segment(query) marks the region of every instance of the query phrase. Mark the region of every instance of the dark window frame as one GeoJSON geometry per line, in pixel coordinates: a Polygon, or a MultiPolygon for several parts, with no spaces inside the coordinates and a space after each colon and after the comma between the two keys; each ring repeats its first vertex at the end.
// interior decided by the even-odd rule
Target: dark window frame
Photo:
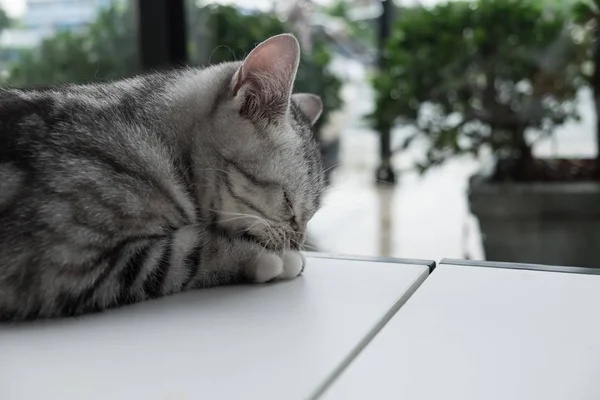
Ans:
{"type": "Polygon", "coordinates": [[[137,0],[135,5],[138,21],[138,38],[140,67],[143,71],[154,70],[185,65],[188,61],[187,45],[185,0],[137,0]]]}

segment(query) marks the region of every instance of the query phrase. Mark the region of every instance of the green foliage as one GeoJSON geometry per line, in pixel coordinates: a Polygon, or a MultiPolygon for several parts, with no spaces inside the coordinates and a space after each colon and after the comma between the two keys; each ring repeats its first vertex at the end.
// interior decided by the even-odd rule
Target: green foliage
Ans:
{"type": "MultiPolygon", "coordinates": [[[[596,62],[599,56],[597,43],[600,33],[598,29],[600,21],[600,9],[598,5],[600,0],[584,0],[574,3],[571,7],[571,14],[579,35],[582,39],[582,43],[586,49],[586,58],[588,62],[588,68],[582,71],[582,76],[593,89],[594,91],[598,91],[600,88],[596,86],[600,83],[599,69],[596,62]]],[[[598,140],[600,140],[600,130],[597,133],[598,140]]],[[[600,163],[597,167],[600,168],[600,163]]],[[[600,153],[597,155],[600,157],[600,153]]]]}
{"type": "Polygon", "coordinates": [[[8,84],[14,86],[33,86],[58,84],[66,82],[77,83],[84,83],[107,79],[116,79],[133,75],[138,71],[138,67],[136,47],[136,33],[132,11],[128,8],[123,8],[118,3],[105,10],[101,11],[96,21],[83,33],[77,33],[69,31],[62,31],[42,42],[39,47],[31,50],[24,51],[19,62],[13,65],[9,73],[8,84]]]}
{"type": "MultiPolygon", "coordinates": [[[[212,5],[199,8],[194,6],[187,10],[190,21],[188,35],[195,45],[191,52],[191,59],[197,64],[203,65],[230,61],[241,60],[260,42],[271,36],[291,31],[283,22],[273,15],[261,13],[242,13],[239,9],[229,6],[216,6],[212,5]]],[[[294,90],[298,92],[307,92],[317,94],[322,98],[324,105],[324,111],[317,125],[317,129],[326,121],[329,113],[341,107],[341,100],[340,95],[341,81],[327,69],[331,60],[331,52],[326,42],[321,37],[314,37],[311,52],[303,51],[294,90]]]]}
{"type": "Polygon", "coordinates": [[[574,4],[572,8],[573,16],[574,21],[579,24],[584,24],[595,18],[596,11],[593,3],[586,1],[579,1],[574,4]]]}
{"type": "Polygon", "coordinates": [[[585,84],[580,72],[586,48],[574,40],[568,27],[568,17],[563,7],[551,7],[539,0],[477,0],[473,2],[453,1],[430,8],[416,7],[402,9],[386,48],[388,68],[375,76],[373,83],[376,93],[376,112],[371,116],[374,127],[381,131],[390,129],[398,123],[413,127],[417,137],[422,135],[428,139],[427,161],[418,166],[423,170],[459,154],[468,153],[477,154],[483,146],[490,146],[498,157],[530,158],[532,143],[526,140],[525,130],[533,129],[541,135],[551,134],[556,126],[575,116],[575,96],[578,88],[585,84]]]}

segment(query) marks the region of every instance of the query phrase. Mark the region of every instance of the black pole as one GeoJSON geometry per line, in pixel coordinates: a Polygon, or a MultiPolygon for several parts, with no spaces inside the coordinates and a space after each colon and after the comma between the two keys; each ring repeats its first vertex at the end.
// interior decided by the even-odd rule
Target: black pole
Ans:
{"type": "MultiPolygon", "coordinates": [[[[396,179],[391,163],[391,134],[390,129],[386,129],[380,132],[380,164],[376,172],[376,176],[377,182],[382,183],[391,184],[395,183],[396,179]]],[[[387,66],[387,60],[385,56],[385,49],[386,43],[391,34],[391,30],[393,7],[393,0],[381,0],[382,10],[379,23],[379,69],[384,70],[387,66]]]]}
{"type": "Polygon", "coordinates": [[[600,28],[598,25],[600,21],[598,17],[595,22],[596,24],[594,33],[595,35],[594,51],[593,55],[594,59],[594,71],[592,77],[592,86],[594,97],[594,102],[596,110],[597,121],[596,126],[596,144],[595,178],[600,180],[600,28]]]}
{"type": "Polygon", "coordinates": [[[187,64],[187,40],[186,35],[185,0],[138,0],[137,5],[139,32],[139,57],[142,70],[152,70],[187,64]]]}

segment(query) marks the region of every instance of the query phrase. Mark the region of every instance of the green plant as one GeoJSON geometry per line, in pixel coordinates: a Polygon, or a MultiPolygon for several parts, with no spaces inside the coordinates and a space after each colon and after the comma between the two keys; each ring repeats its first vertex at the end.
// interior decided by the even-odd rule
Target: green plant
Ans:
{"type": "Polygon", "coordinates": [[[590,1],[580,1],[575,3],[572,9],[575,22],[583,29],[587,37],[591,39],[588,48],[588,58],[593,64],[593,69],[591,74],[587,77],[594,94],[594,100],[597,118],[596,125],[596,142],[597,150],[595,174],[596,178],[600,178],[600,0],[594,0],[590,1]]]}
{"type": "Polygon", "coordinates": [[[387,68],[374,77],[373,84],[376,91],[376,110],[371,117],[375,128],[382,131],[399,124],[412,127],[415,133],[404,142],[405,149],[415,137],[425,137],[429,144],[425,160],[416,166],[422,171],[462,153],[477,154],[482,147],[489,146],[499,158],[517,159],[517,179],[525,179],[533,164],[532,141],[527,133],[533,131],[540,137],[551,134],[555,127],[576,116],[576,91],[585,84],[580,72],[585,53],[583,46],[575,41],[568,27],[568,15],[563,7],[553,7],[539,0],[477,0],[473,2],[457,1],[438,5],[432,8],[416,7],[402,9],[386,48],[387,68]]]}
{"type": "Polygon", "coordinates": [[[134,22],[132,9],[116,2],[112,6],[100,12],[96,21],[84,32],[61,31],[49,38],[42,41],[39,47],[23,51],[19,61],[11,66],[8,78],[6,83],[13,86],[43,86],[67,82],[76,83],[85,83],[107,79],[116,79],[133,75],[138,72],[136,29],[134,22]]]}
{"type": "MultiPolygon", "coordinates": [[[[227,61],[240,60],[260,42],[271,36],[291,31],[286,24],[273,15],[262,13],[244,13],[235,7],[210,5],[202,7],[192,6],[188,9],[189,21],[189,36],[192,41],[191,58],[194,63],[202,65],[227,61]]],[[[341,107],[341,99],[340,95],[341,81],[327,69],[331,61],[331,52],[327,43],[321,37],[314,37],[312,48],[310,52],[303,51],[294,90],[298,92],[307,92],[317,94],[322,98],[324,105],[323,113],[317,124],[317,129],[326,122],[329,113],[341,107]]]]}

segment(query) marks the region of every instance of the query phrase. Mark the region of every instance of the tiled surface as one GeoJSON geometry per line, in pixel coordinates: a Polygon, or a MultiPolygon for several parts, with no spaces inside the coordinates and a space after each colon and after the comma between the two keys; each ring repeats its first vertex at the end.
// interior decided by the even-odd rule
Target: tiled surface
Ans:
{"type": "MultiPolygon", "coordinates": [[[[336,171],[323,208],[309,224],[312,237],[323,251],[348,254],[436,259],[447,258],[460,258],[484,259],[481,237],[476,219],[469,215],[466,193],[468,177],[477,169],[478,162],[471,158],[456,159],[420,177],[410,170],[413,161],[422,155],[424,146],[418,145],[394,157],[394,165],[400,173],[396,186],[375,185],[374,172],[378,162],[378,137],[365,123],[362,116],[368,113],[372,106],[372,94],[367,83],[365,70],[346,60],[340,64],[348,81],[344,93],[346,108],[337,116],[334,128],[342,132],[341,141],[341,164],[336,171]]],[[[594,130],[595,119],[590,93],[582,93],[580,105],[582,122],[568,124],[558,130],[554,140],[542,140],[535,148],[535,153],[541,156],[559,155],[564,156],[591,156],[595,155],[594,130]]],[[[394,142],[400,142],[403,132],[399,130],[394,133],[394,142]]]]}

